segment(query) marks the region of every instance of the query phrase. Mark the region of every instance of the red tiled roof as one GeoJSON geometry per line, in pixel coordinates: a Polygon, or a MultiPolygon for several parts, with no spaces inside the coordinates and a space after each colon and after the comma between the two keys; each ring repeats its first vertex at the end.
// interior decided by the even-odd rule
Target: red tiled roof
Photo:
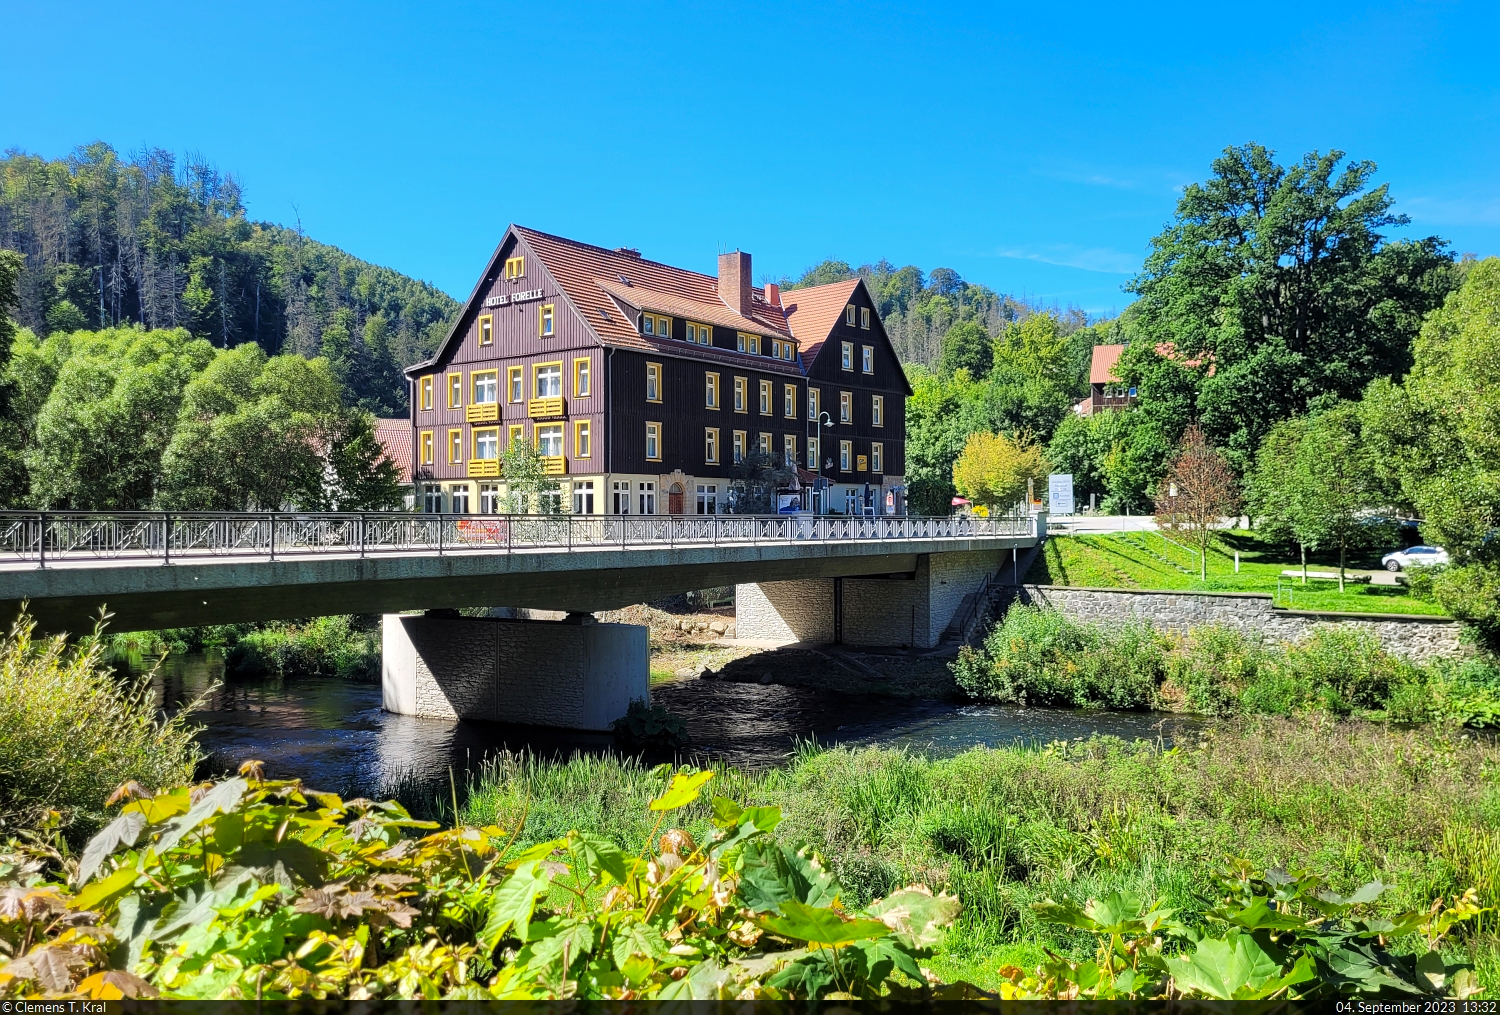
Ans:
{"type": "Polygon", "coordinates": [[[404,418],[391,419],[377,418],[375,422],[375,436],[384,449],[383,457],[392,461],[398,471],[399,481],[403,484],[410,484],[412,480],[412,456],[413,427],[410,419],[404,418]]]}
{"type": "MultiPolygon", "coordinates": [[[[658,291],[638,284],[626,285],[619,282],[601,278],[594,281],[619,301],[641,310],[650,310],[742,331],[764,334],[769,329],[766,322],[745,317],[729,307],[716,297],[711,304],[672,293],[658,291]]],[[[774,335],[793,337],[783,321],[774,325],[774,335]]]]}
{"type": "Polygon", "coordinates": [[[858,279],[782,292],[782,304],[791,333],[800,343],[804,362],[810,366],[850,301],[851,296],[860,283],[858,279]]]}
{"type": "Polygon", "coordinates": [[[1104,384],[1117,383],[1119,379],[1113,375],[1113,369],[1125,347],[1122,343],[1111,345],[1097,345],[1093,347],[1090,374],[1090,384],[1104,384]]]}

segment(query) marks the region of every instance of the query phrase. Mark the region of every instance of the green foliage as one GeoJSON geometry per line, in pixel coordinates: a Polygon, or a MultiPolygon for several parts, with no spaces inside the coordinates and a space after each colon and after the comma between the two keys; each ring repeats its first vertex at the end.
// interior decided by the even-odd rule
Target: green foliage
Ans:
{"type": "Polygon", "coordinates": [[[906,410],[907,442],[907,477],[910,511],[924,515],[945,515],[951,512],[951,500],[956,491],[952,481],[952,468],[971,433],[992,430],[983,397],[983,385],[962,371],[947,379],[915,369],[912,373],[913,396],[908,399],[906,410]]]}
{"type": "Polygon", "coordinates": [[[545,460],[534,443],[522,437],[517,437],[510,446],[502,452],[502,471],[508,485],[507,511],[514,514],[558,514],[561,510],[560,484],[547,473],[545,460]]]}
{"type": "Polygon", "coordinates": [[[14,834],[17,829],[47,825],[73,837],[87,833],[100,823],[108,794],[123,781],[170,783],[189,778],[200,755],[183,711],[167,722],[159,721],[148,675],[137,680],[114,676],[100,661],[103,649],[97,637],[71,648],[62,637],[40,640],[34,637],[34,622],[22,615],[0,643],[0,830],[0,834],[14,834]]]}
{"type": "Polygon", "coordinates": [[[645,700],[635,699],[630,702],[626,715],[610,724],[617,743],[627,751],[651,750],[660,751],[675,751],[684,749],[692,743],[683,718],[662,706],[649,705],[645,700]]]}
{"type": "Polygon", "coordinates": [[[225,657],[226,670],[237,676],[325,676],[364,682],[379,681],[381,669],[381,638],[372,618],[333,615],[302,622],[271,622],[239,634],[228,648],[225,657]]]}
{"type": "Polygon", "coordinates": [[[971,434],[953,467],[953,481],[956,490],[965,497],[991,511],[1008,508],[1025,499],[1029,483],[1035,485],[1043,482],[1048,466],[1042,447],[1025,439],[982,432],[971,434]]]}
{"type": "Polygon", "coordinates": [[[441,339],[459,304],[435,288],[305,238],[300,230],[247,220],[239,182],[193,156],[181,164],[160,148],[122,157],[108,145],[98,141],[56,161],[13,151],[0,156],[0,217],[11,223],[10,242],[31,253],[17,279],[17,320],[41,334],[139,324],[153,330],[181,328],[224,349],[252,341],[271,354],[285,351],[330,359],[346,405],[386,416],[402,414],[408,395],[399,367],[427,357],[441,339]]]}
{"type": "Polygon", "coordinates": [[[989,373],[993,360],[992,342],[989,334],[981,324],[972,320],[957,323],[947,331],[942,340],[942,357],[938,369],[946,376],[959,369],[966,369],[972,377],[983,377],[989,373]]]}
{"type": "Polygon", "coordinates": [[[771,451],[762,451],[757,444],[748,449],[737,461],[731,463],[729,469],[729,499],[727,510],[736,514],[774,514],[776,510],[776,492],[790,485],[795,475],[794,467],[788,465],[784,455],[771,451]]]}
{"type": "Polygon", "coordinates": [[[922,996],[928,986],[918,963],[958,914],[956,899],[907,888],[865,912],[845,910],[837,883],[808,854],[787,854],[770,836],[782,819],[777,808],[744,807],[723,797],[713,800],[713,830],[700,844],[684,829],[659,830],[668,814],[694,804],[714,772],[676,772],[648,806],[658,816],[644,844],[628,853],[598,834],[576,830],[528,848],[499,825],[456,827],[413,839],[408,831],[435,829],[397,805],[304,790],[300,782],[264,781],[257,762],[246,762],[238,776],[215,784],[150,791],[134,783],[121,788],[121,814],[88,844],[66,883],[3,867],[17,879],[0,896],[0,940],[13,959],[0,970],[0,997],[40,996],[208,998],[491,999],[597,998],[683,1000],[922,996]]]}
{"type": "Polygon", "coordinates": [[[1276,164],[1272,150],[1250,144],[1229,148],[1214,161],[1209,181],[1188,186],[1179,202],[1175,221],[1152,241],[1153,249],[1130,288],[1140,295],[1138,325],[1149,344],[1170,343],[1175,356],[1204,365],[1195,372],[1196,408],[1205,429],[1241,472],[1247,469],[1263,438],[1277,420],[1303,415],[1331,400],[1355,398],[1371,380],[1399,375],[1411,364],[1410,347],[1424,314],[1438,306],[1459,279],[1440,239],[1386,242],[1380,230],[1409,223],[1406,216],[1392,214],[1387,185],[1370,188],[1374,163],[1353,161],[1340,170],[1343,152],[1309,153],[1290,167],[1276,164]]]}

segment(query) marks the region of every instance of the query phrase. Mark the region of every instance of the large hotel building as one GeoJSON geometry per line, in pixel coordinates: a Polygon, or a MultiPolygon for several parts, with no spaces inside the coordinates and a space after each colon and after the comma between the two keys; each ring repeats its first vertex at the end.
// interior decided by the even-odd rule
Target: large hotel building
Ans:
{"type": "Polygon", "coordinates": [[[728,510],[731,464],[753,448],[795,463],[802,509],[848,514],[904,513],[904,407],[910,390],[869,293],[861,279],[779,293],[776,286],[752,287],[749,253],[720,254],[717,278],[651,261],[630,248],[606,249],[512,225],[435,356],[406,370],[411,385],[412,473],[419,507],[428,512],[492,513],[507,501],[501,454],[518,436],[534,442],[561,488],[561,510],[579,513],[718,513],[728,510]]]}

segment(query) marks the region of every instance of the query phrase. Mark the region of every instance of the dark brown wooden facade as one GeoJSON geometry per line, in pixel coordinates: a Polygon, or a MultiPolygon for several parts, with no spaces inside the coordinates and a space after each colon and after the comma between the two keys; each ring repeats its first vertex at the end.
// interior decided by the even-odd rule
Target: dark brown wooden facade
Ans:
{"type": "Polygon", "coordinates": [[[818,473],[831,484],[822,505],[836,511],[878,511],[903,504],[905,378],[864,283],[855,281],[788,292],[749,289],[750,256],[738,252],[721,256],[718,278],[659,264],[628,250],[608,250],[513,226],[508,230],[449,335],[433,359],[407,369],[412,395],[413,475],[421,508],[475,513],[492,510],[506,491],[498,455],[517,436],[537,443],[563,488],[563,508],[589,512],[724,511],[734,455],[756,447],[794,456],[806,484],[818,473]],[[810,447],[826,412],[819,455],[810,447]]]}

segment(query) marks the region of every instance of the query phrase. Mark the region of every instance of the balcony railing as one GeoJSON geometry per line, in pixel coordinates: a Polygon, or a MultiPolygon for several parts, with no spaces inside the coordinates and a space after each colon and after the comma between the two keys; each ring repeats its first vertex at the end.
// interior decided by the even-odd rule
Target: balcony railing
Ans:
{"type": "Polygon", "coordinates": [[[564,411],[563,400],[562,396],[551,396],[531,399],[528,403],[528,417],[532,419],[543,419],[563,416],[564,411]]]}
{"type": "Polygon", "coordinates": [[[554,456],[541,456],[542,465],[545,475],[565,475],[567,471],[567,462],[565,456],[561,455],[554,456]]]}
{"type": "Polygon", "coordinates": [[[466,465],[466,477],[471,478],[499,477],[501,473],[500,459],[472,459],[466,465]]]}
{"type": "Polygon", "coordinates": [[[392,513],[68,512],[11,512],[0,512],[0,562],[31,562],[42,568],[59,562],[117,560],[123,564],[237,557],[276,558],[315,554],[370,556],[386,554],[652,548],[734,544],[935,540],[1035,536],[1035,520],[1027,516],[1002,518],[778,515],[467,515],[392,513]]]}
{"type": "Polygon", "coordinates": [[[466,421],[470,423],[497,422],[499,418],[499,405],[495,402],[470,404],[466,409],[465,416],[466,421]]]}

